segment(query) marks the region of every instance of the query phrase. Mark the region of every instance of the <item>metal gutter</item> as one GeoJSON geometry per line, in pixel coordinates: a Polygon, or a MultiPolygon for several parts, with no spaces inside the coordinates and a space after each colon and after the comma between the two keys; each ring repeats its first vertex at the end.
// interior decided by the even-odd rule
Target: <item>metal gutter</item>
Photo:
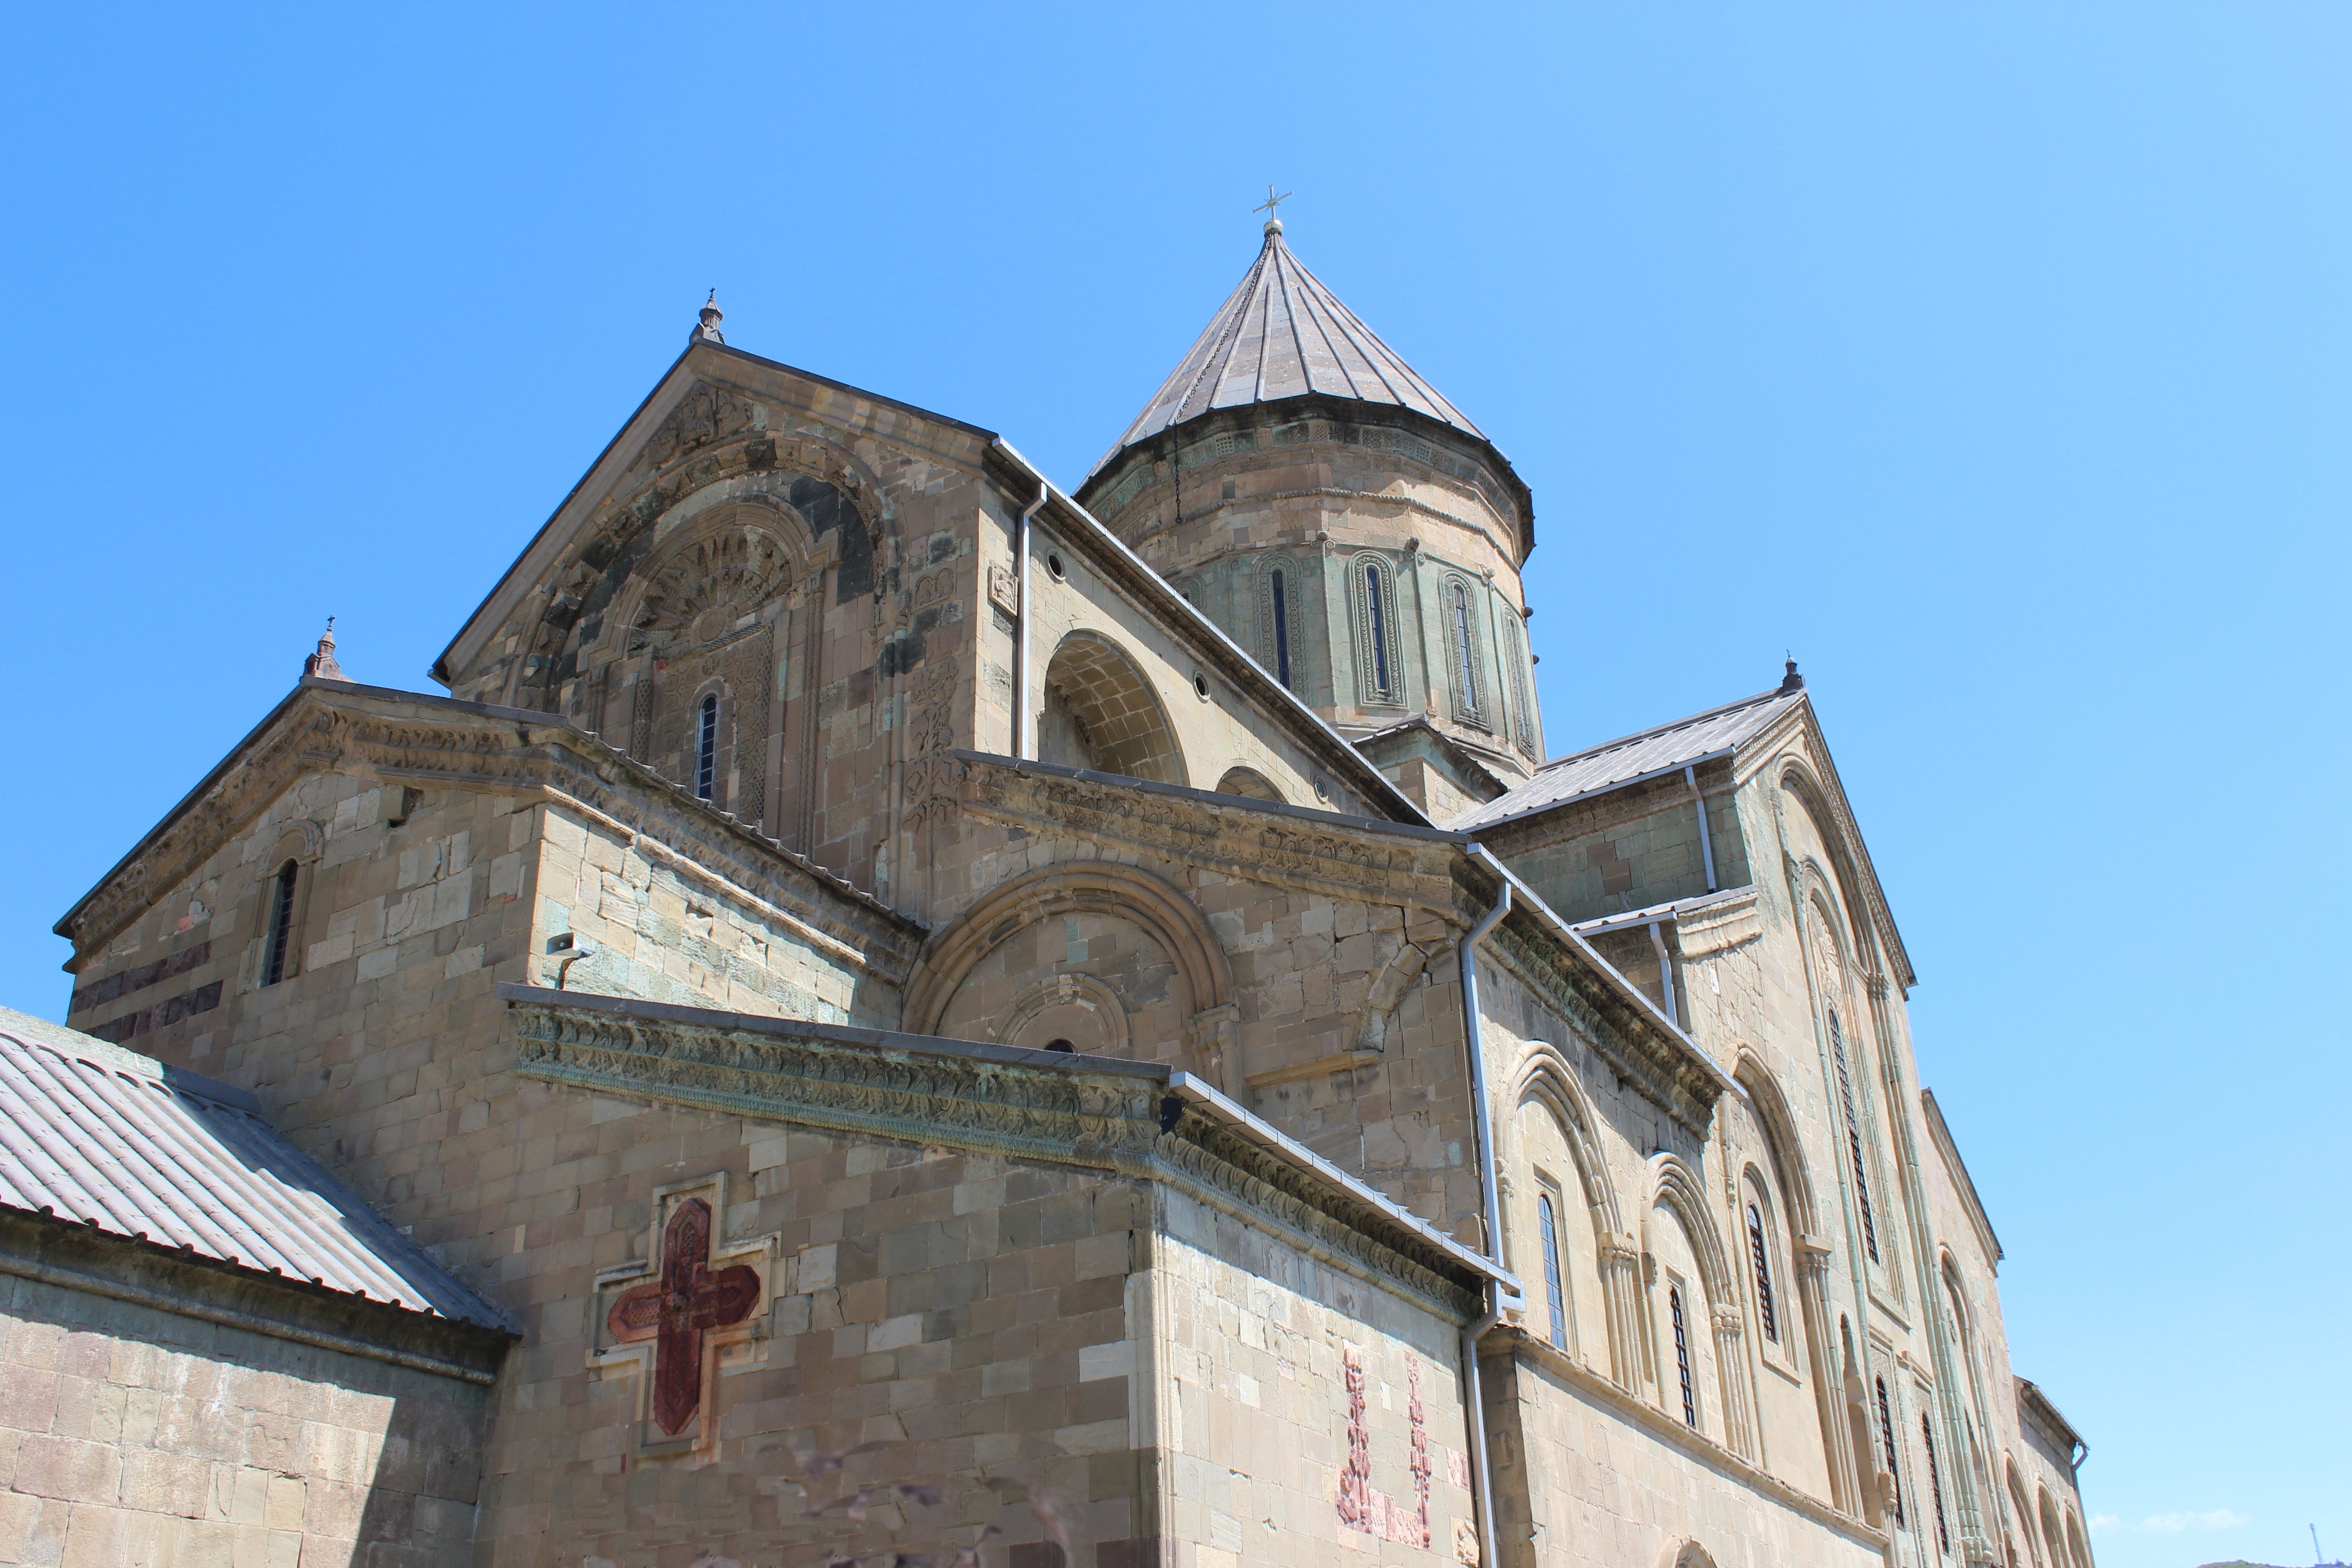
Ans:
{"type": "Polygon", "coordinates": [[[1671,1039],[1682,1046],[1690,1057],[1716,1084],[1719,1093],[1727,1093],[1745,1101],[1748,1092],[1654,1002],[1601,955],[1592,945],[1481,844],[1466,844],[1465,854],[1480,862],[1513,887],[1516,900],[1528,909],[1556,937],[1587,959],[1615,985],[1622,996],[1671,1039]]]}

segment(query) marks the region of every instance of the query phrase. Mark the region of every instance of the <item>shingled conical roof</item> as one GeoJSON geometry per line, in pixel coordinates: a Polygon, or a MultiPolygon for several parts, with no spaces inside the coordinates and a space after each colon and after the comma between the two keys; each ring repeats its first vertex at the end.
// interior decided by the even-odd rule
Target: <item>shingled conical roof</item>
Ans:
{"type": "Polygon", "coordinates": [[[1294,256],[1284,242],[1280,223],[1270,222],[1256,261],[1176,368],[1095,470],[1130,446],[1213,410],[1314,394],[1409,408],[1485,441],[1485,434],[1397,355],[1294,256]]]}

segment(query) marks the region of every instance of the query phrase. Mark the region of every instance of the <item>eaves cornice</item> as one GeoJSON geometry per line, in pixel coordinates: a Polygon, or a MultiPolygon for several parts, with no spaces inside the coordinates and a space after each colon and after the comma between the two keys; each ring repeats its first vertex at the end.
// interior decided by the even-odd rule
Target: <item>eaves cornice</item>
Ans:
{"type": "Polygon", "coordinates": [[[1193,1076],[1157,1064],[661,1005],[503,983],[497,988],[515,1024],[520,1076],[583,1089],[932,1146],[954,1148],[1162,1182],[1300,1247],[1326,1263],[1465,1321],[1475,1316],[1487,1279],[1517,1289],[1514,1277],[1247,1112],[1193,1076]]]}
{"type": "Polygon", "coordinates": [[[541,795],[603,820],[648,850],[760,902],[829,956],[896,984],[904,980],[927,928],[557,716],[425,694],[306,678],[56,924],[54,931],[76,944],[69,970],[143,911],[156,892],[181,880],[262,814],[303,773],[341,771],[423,784],[541,795]]]}

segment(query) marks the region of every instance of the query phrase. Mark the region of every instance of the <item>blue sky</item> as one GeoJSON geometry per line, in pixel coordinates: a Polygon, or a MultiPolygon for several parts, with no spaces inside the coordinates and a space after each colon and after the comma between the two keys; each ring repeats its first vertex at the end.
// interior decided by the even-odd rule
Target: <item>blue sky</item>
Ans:
{"type": "Polygon", "coordinates": [[[1915,963],[1918,1051],[2010,1253],[2000,1279],[2014,1357],[2089,1436],[2084,1488],[2105,1568],[2177,1568],[2240,1555],[2287,1565],[2352,1551],[2345,1051],[2347,510],[2352,500],[2352,12],[2318,6],[1358,8],[285,10],[226,21],[148,9],[15,5],[0,20],[0,461],[8,479],[5,717],[20,750],[0,777],[0,1002],[57,1016],[67,992],[51,921],[284,692],[330,612],[354,679],[408,687],[661,372],[715,284],[734,344],[995,428],[1074,486],[1249,264],[1270,179],[1298,255],[1498,442],[1536,490],[1539,544],[1528,580],[1550,743],[1563,751],[1761,689],[1800,658],[1915,963]]]}

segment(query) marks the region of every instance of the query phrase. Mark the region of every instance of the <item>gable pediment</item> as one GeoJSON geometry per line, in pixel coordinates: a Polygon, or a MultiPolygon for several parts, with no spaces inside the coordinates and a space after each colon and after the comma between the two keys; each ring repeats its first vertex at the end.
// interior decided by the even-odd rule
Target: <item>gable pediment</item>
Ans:
{"type": "Polygon", "coordinates": [[[547,673],[562,654],[550,646],[579,621],[617,593],[615,577],[656,551],[677,524],[718,501],[752,498],[796,520],[804,552],[839,565],[844,594],[870,591],[872,543],[891,521],[889,489],[875,472],[876,442],[975,472],[992,434],[733,350],[698,342],[677,360],[445,650],[432,672],[459,697],[532,706],[524,676],[547,673]]]}

